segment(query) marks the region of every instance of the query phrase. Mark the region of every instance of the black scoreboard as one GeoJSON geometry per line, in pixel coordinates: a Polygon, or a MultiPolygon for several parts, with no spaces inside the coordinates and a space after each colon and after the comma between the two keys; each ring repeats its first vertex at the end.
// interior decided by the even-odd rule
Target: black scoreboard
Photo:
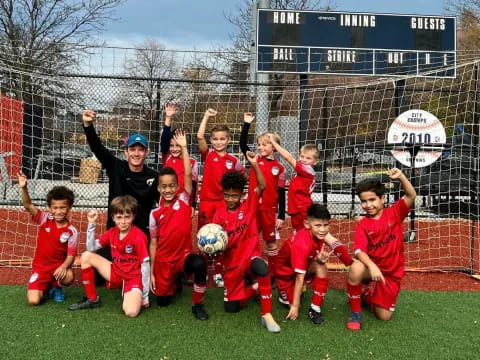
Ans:
{"type": "Polygon", "coordinates": [[[454,17],[438,16],[337,12],[325,12],[259,9],[257,16],[257,72],[268,72],[386,76],[415,75],[443,77],[455,77],[456,53],[456,25],[454,17]]]}

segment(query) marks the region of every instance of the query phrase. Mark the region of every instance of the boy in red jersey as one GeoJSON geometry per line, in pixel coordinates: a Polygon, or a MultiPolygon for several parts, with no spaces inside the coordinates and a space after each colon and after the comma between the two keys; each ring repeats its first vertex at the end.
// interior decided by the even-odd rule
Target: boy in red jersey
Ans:
{"type": "MultiPolygon", "coordinates": [[[[210,118],[217,115],[217,111],[213,109],[208,109],[205,113],[198,130],[197,135],[198,144],[202,160],[204,163],[204,168],[198,215],[198,229],[207,223],[211,223],[216,209],[223,204],[223,194],[221,184],[222,175],[227,172],[236,170],[243,173],[246,171],[237,157],[227,153],[227,147],[231,140],[230,133],[228,127],[224,125],[217,125],[211,129],[210,142],[213,148],[209,148],[205,139],[205,133],[208,122],[210,118]]],[[[220,262],[215,262],[215,281],[219,287],[223,286],[223,280],[220,274],[222,268],[220,262]]]]}
{"type": "Polygon", "coordinates": [[[135,198],[129,195],[115,197],[110,204],[110,210],[115,226],[101,235],[99,239],[95,239],[95,230],[98,214],[97,210],[92,210],[87,214],[88,219],[87,238],[86,244],[87,250],[81,255],[81,275],[86,297],[78,302],[69,306],[69,310],[79,310],[99,307],[101,303],[100,298],[97,294],[95,284],[95,269],[107,281],[106,287],[110,289],[122,288],[124,314],[128,317],[136,317],[139,313],[142,306],[148,307],[149,280],[150,270],[147,246],[147,237],[144,232],[133,224],[138,204],[135,198]],[[112,262],[93,252],[110,244],[112,262]]]}
{"type": "Polygon", "coordinates": [[[256,157],[253,152],[247,152],[247,158],[256,174],[257,186],[242,203],[242,198],[246,180],[242,173],[237,171],[227,173],[223,175],[221,184],[223,189],[224,205],[217,210],[212,221],[222,226],[227,233],[228,237],[227,247],[220,257],[224,267],[224,306],[226,312],[238,312],[249,299],[259,293],[262,316],[262,323],[269,332],[280,333],[280,327],[275,321],[271,313],[272,309],[272,292],[268,266],[261,257],[258,230],[256,223],[256,215],[260,197],[266,185],[264,178],[258,166],[256,157]],[[245,283],[245,276],[250,273],[257,277],[258,283],[247,287],[245,283]]]}
{"type": "Polygon", "coordinates": [[[288,213],[291,218],[292,228],[299,232],[304,226],[304,222],[307,217],[307,208],[313,203],[311,197],[315,184],[315,172],[313,167],[319,162],[319,155],[318,150],[314,144],[305,144],[300,150],[300,156],[298,161],[285,149],[278,144],[271,135],[270,140],[276,150],[295,170],[296,174],[290,181],[288,192],[288,213]]]}
{"type": "MultiPolygon", "coordinates": [[[[275,260],[278,253],[278,243],[277,245],[278,232],[283,225],[285,217],[285,191],[286,173],[285,169],[274,157],[275,149],[269,140],[269,136],[273,137],[278,144],[281,141],[278,135],[271,132],[266,132],[257,137],[257,149],[259,156],[257,162],[266,182],[266,188],[261,197],[257,213],[257,224],[260,231],[267,246],[267,251],[268,265],[271,275],[275,274],[275,260]]],[[[254,119],[253,113],[245,113],[243,125],[240,138],[240,148],[245,155],[250,150],[247,144],[248,133],[250,126],[254,119]]],[[[256,188],[257,183],[254,171],[251,170],[249,178],[249,193],[256,188]]]]}
{"type": "Polygon", "coordinates": [[[329,233],[329,222],[331,217],[327,208],[319,204],[312,204],[307,210],[307,218],[304,223],[304,228],[291,236],[283,245],[277,259],[277,270],[275,274],[279,296],[279,301],[283,304],[289,306],[289,312],[287,318],[293,320],[297,320],[300,304],[300,299],[305,278],[309,276],[313,277],[313,294],[308,314],[314,324],[321,324],[323,320],[321,309],[328,284],[326,263],[333,251],[346,266],[350,266],[353,261],[344,245],[329,233]],[[325,251],[325,243],[332,251],[325,251]]]}
{"type": "Polygon", "coordinates": [[[178,176],[174,169],[167,167],[160,169],[158,190],[160,194],[160,200],[159,207],[151,211],[149,223],[151,241],[149,246],[151,269],[150,279],[152,292],[157,295],[157,302],[159,306],[166,306],[170,304],[175,293],[182,286],[176,284],[182,273],[194,274],[194,285],[192,295],[192,312],[198,320],[208,320],[208,315],[204,309],[203,303],[206,287],[207,265],[205,260],[202,256],[193,253],[191,236],[192,228],[191,208],[189,201],[189,197],[192,191],[192,171],[189,159],[185,135],[181,131],[177,130],[173,139],[181,148],[184,168],[184,188],[180,191],[178,176]]]}
{"type": "Polygon", "coordinates": [[[355,261],[350,268],[347,281],[347,290],[351,313],[346,325],[349,330],[359,330],[361,326],[361,304],[362,300],[370,306],[376,317],[382,320],[389,320],[393,314],[400,288],[400,284],[405,271],[405,260],[403,246],[403,239],[402,222],[414,205],[416,191],[401,170],[394,168],[386,172],[391,179],[398,179],[406,195],[388,208],[384,208],[385,200],[385,189],[382,183],[376,179],[366,179],[358,183],[356,190],[360,200],[362,209],[366,211],[366,216],[356,225],[354,241],[355,256],[360,261],[355,261]],[[368,284],[366,291],[362,294],[363,284],[368,284]]]}
{"type": "MultiPolygon", "coordinates": [[[[183,191],[184,185],[184,167],[182,157],[182,149],[173,136],[171,128],[172,119],[176,111],[176,104],[165,104],[165,121],[162,132],[160,144],[162,155],[162,166],[173,168],[178,177],[178,183],[179,187],[178,192],[180,195],[183,191]]],[[[189,159],[191,167],[192,189],[190,196],[190,204],[195,207],[196,194],[198,179],[198,166],[196,160],[190,157],[189,159]]]]}
{"type": "Polygon", "coordinates": [[[71,190],[63,186],[56,186],[47,193],[48,212],[44,212],[36,207],[32,202],[28,192],[27,183],[27,177],[20,171],[18,175],[20,193],[24,207],[32,216],[33,221],[39,225],[36,248],[32,264],[32,271],[27,290],[27,303],[32,306],[39,305],[44,297],[46,291],[50,288],[49,294],[55,301],[60,302],[64,301],[63,286],[68,286],[75,280],[72,268],[77,251],[78,235],[77,229],[71,225],[67,217],[73,205],[74,195],[71,190]]]}

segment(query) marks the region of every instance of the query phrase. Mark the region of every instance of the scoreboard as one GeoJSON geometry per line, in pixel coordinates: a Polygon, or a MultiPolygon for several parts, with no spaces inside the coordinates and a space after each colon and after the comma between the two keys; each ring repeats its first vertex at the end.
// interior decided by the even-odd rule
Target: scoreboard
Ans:
{"type": "Polygon", "coordinates": [[[257,72],[273,72],[315,74],[366,75],[375,76],[387,76],[416,75],[455,78],[456,52],[456,28],[455,17],[439,16],[336,12],[325,12],[259,9],[257,16],[257,72]]]}

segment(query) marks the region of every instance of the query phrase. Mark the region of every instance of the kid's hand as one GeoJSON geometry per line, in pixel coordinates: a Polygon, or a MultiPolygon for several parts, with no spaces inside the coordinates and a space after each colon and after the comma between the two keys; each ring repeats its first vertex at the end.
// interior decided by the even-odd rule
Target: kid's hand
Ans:
{"type": "Polygon", "coordinates": [[[96,210],[90,210],[87,215],[87,217],[88,223],[93,224],[95,224],[97,222],[98,216],[98,211],[96,210]]]}
{"type": "Polygon", "coordinates": [[[214,109],[210,108],[205,112],[205,116],[207,117],[211,117],[216,116],[218,112],[214,109]]]}
{"type": "Polygon", "coordinates": [[[95,121],[96,117],[96,112],[92,110],[87,110],[89,109],[85,110],[84,109],[82,119],[85,127],[87,127],[89,126],[95,121]]]}
{"type": "Polygon", "coordinates": [[[61,265],[54,271],[53,276],[54,276],[56,280],[60,280],[64,279],[67,273],[67,268],[65,267],[67,266],[61,265]]]}
{"type": "Polygon", "coordinates": [[[150,276],[150,289],[153,294],[155,294],[156,290],[156,288],[155,283],[156,285],[155,278],[155,277],[152,273],[150,276]]]}
{"type": "Polygon", "coordinates": [[[299,308],[299,307],[295,305],[291,305],[290,308],[289,312],[286,318],[286,319],[295,320],[298,318],[299,308]]]}
{"type": "Polygon", "coordinates": [[[145,310],[146,309],[150,307],[149,300],[147,297],[146,299],[142,299],[142,306],[145,310]]]}
{"type": "Polygon", "coordinates": [[[249,113],[244,113],[244,122],[247,123],[251,124],[254,121],[255,117],[253,114],[248,112],[249,113]]]}
{"type": "Polygon", "coordinates": [[[403,174],[403,173],[400,169],[396,168],[392,168],[392,169],[386,171],[387,177],[388,175],[390,179],[396,179],[400,178],[403,174]]]}
{"type": "Polygon", "coordinates": [[[18,172],[18,177],[19,187],[22,188],[26,188],[28,180],[25,174],[21,171],[18,172]]]}
{"type": "Polygon", "coordinates": [[[185,134],[183,130],[177,129],[175,132],[174,138],[177,143],[180,147],[187,147],[187,143],[185,134]]]}
{"type": "Polygon", "coordinates": [[[176,104],[166,104],[164,109],[166,118],[167,117],[171,117],[175,115],[176,111],[176,104]]]}
{"type": "Polygon", "coordinates": [[[372,263],[369,267],[370,276],[373,281],[381,281],[384,283],[386,282],[382,273],[376,264],[372,263]]]}
{"type": "Polygon", "coordinates": [[[283,226],[285,221],[282,219],[276,219],[275,228],[277,231],[281,229],[283,226]]]}
{"type": "Polygon", "coordinates": [[[333,250],[329,251],[326,249],[325,244],[323,244],[319,252],[319,250],[316,251],[316,255],[315,260],[320,263],[322,264],[326,264],[333,253],[333,250]]]}
{"type": "Polygon", "coordinates": [[[246,153],[247,159],[251,165],[253,165],[257,164],[257,160],[256,155],[254,152],[250,151],[249,151],[246,153]]]}
{"type": "Polygon", "coordinates": [[[266,136],[267,140],[273,144],[271,145],[274,145],[278,143],[276,142],[274,137],[272,133],[267,133],[266,136]]]}

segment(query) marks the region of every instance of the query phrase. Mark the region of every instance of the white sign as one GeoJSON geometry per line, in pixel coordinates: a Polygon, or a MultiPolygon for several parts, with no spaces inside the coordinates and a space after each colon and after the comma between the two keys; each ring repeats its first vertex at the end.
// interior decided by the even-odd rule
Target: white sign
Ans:
{"type": "MultiPolygon", "coordinates": [[[[436,116],[426,111],[417,109],[413,109],[400,114],[395,120],[390,127],[387,138],[388,144],[395,145],[425,145],[425,148],[421,148],[415,158],[415,168],[425,167],[431,164],[441,157],[442,151],[442,147],[446,142],[446,134],[443,126],[436,116]]],[[[399,162],[406,166],[411,166],[411,155],[409,149],[392,149],[392,154],[399,162]]]]}

